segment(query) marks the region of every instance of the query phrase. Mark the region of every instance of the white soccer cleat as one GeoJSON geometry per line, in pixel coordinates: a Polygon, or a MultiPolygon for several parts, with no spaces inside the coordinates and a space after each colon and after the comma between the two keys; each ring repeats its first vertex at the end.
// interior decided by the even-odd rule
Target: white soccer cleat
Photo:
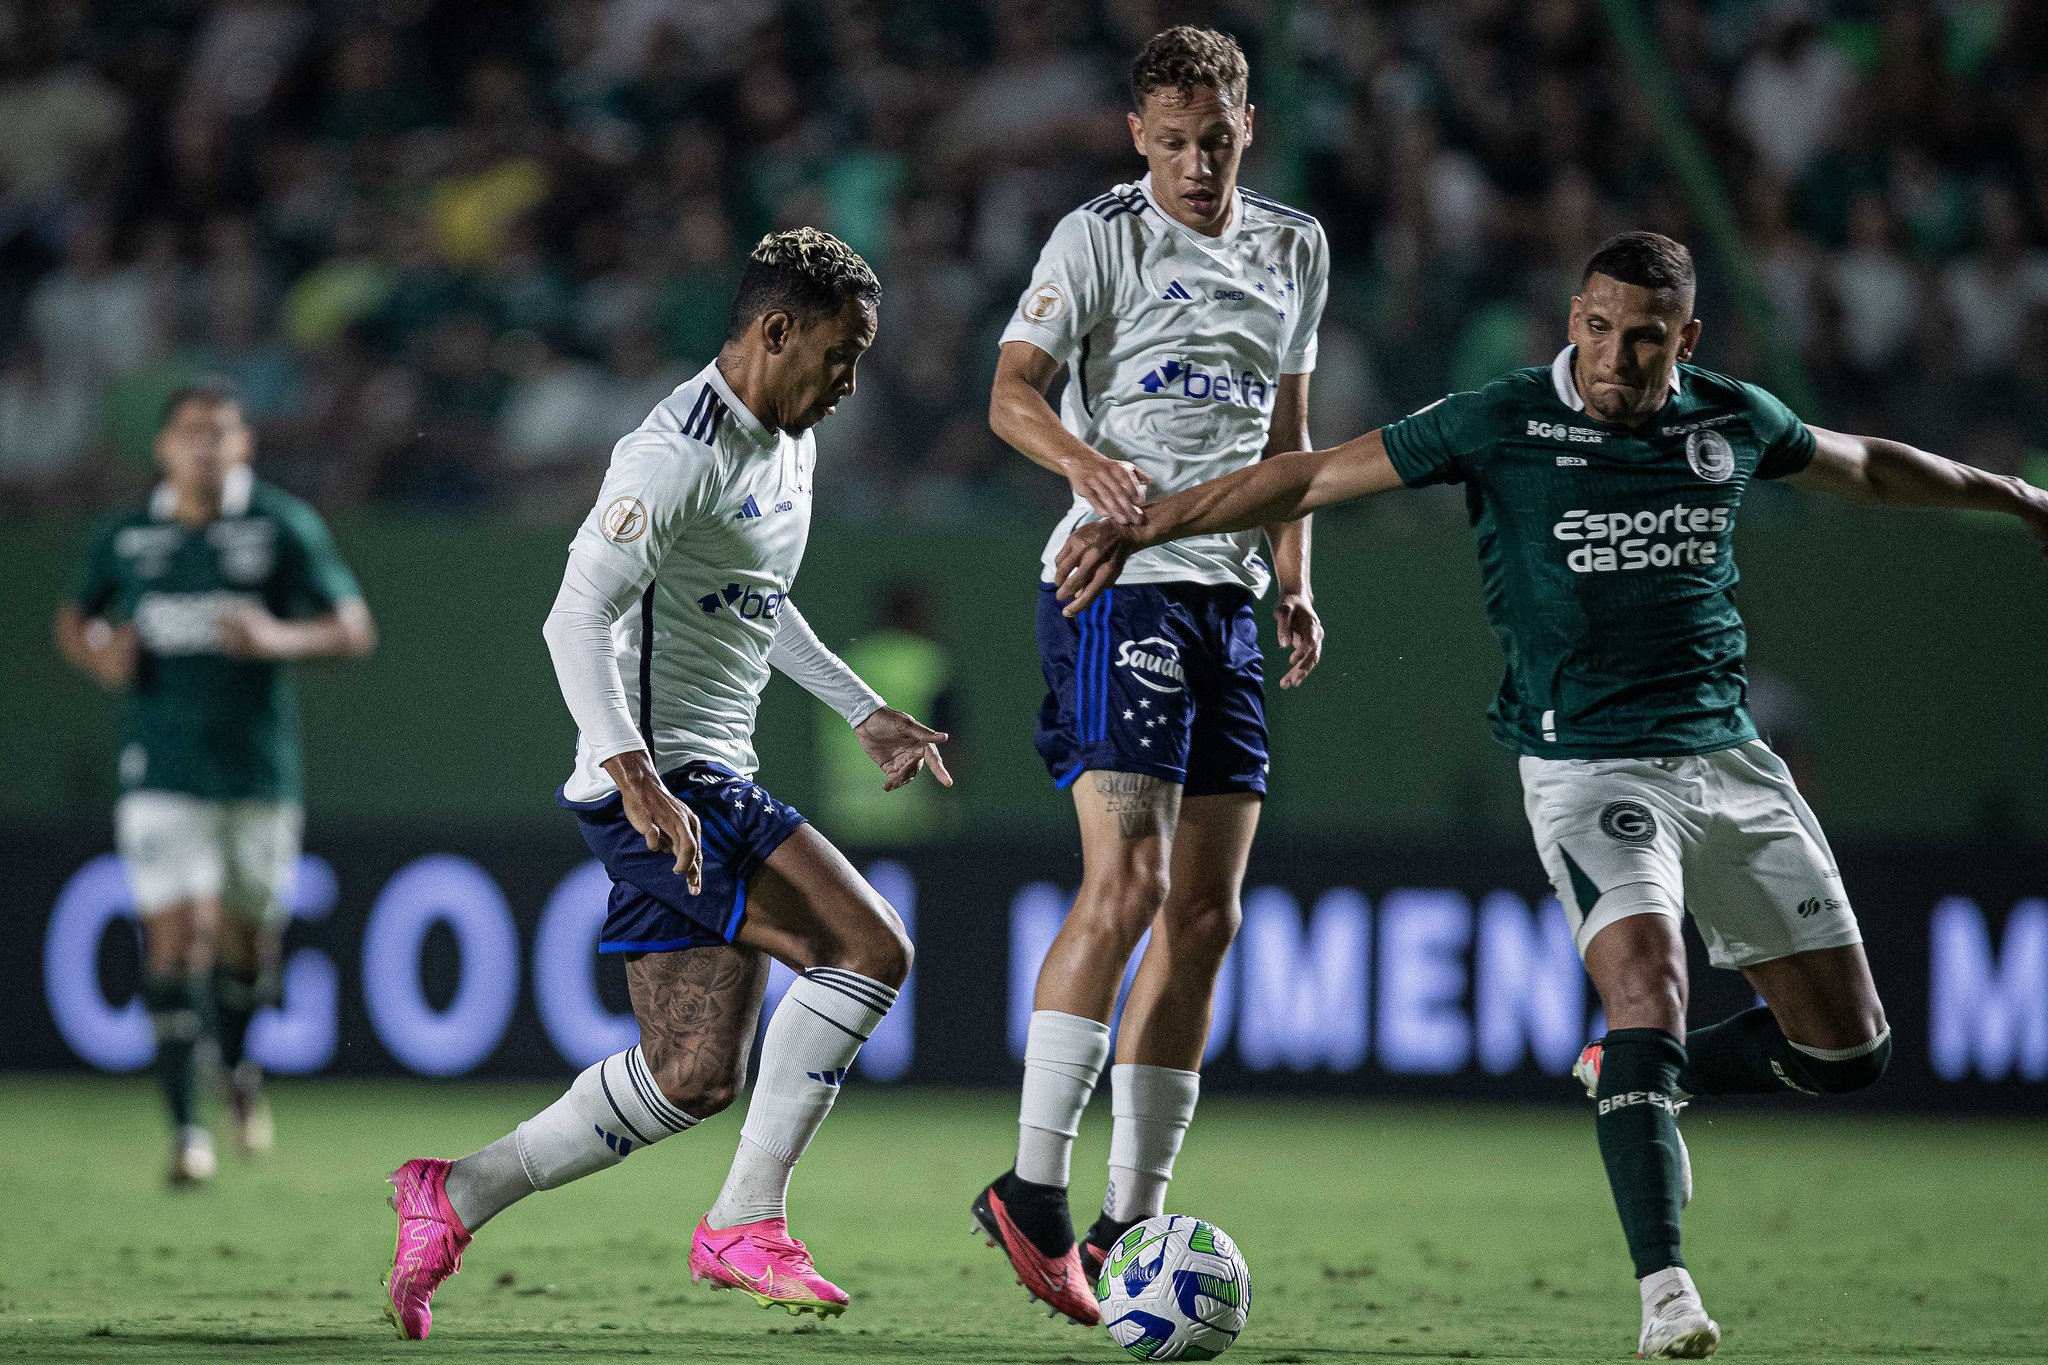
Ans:
{"type": "Polygon", "coordinates": [[[1721,1335],[1718,1325],[1708,1316],[1689,1274],[1683,1267],[1673,1267],[1645,1278],[1641,1283],[1644,1319],[1636,1355],[1642,1359],[1703,1359],[1716,1354],[1721,1335]]]}
{"type": "Polygon", "coordinates": [[[203,1127],[191,1125],[179,1129],[173,1134],[170,1163],[166,1178],[168,1184],[174,1187],[192,1187],[211,1182],[217,1170],[217,1162],[210,1133],[203,1127]]]}
{"type": "Polygon", "coordinates": [[[231,1133],[236,1150],[245,1158],[259,1156],[272,1151],[275,1139],[274,1122],[268,1101],[262,1089],[260,1072],[252,1062],[245,1061],[228,1075],[226,1087],[227,1099],[232,1122],[231,1133]]]}
{"type": "MultiPolygon", "coordinates": [[[[1597,1098],[1603,1044],[1597,1041],[1586,1046],[1573,1066],[1571,1074],[1584,1085],[1589,1098],[1597,1098]]],[[[1681,1208],[1688,1207],[1694,1191],[1693,1176],[1688,1149],[1681,1133],[1674,1131],[1677,1139],[1682,1171],[1682,1193],[1681,1208]]],[[[1676,1091],[1673,1096],[1675,1111],[1682,1111],[1691,1097],[1684,1092],[1676,1091]]]]}

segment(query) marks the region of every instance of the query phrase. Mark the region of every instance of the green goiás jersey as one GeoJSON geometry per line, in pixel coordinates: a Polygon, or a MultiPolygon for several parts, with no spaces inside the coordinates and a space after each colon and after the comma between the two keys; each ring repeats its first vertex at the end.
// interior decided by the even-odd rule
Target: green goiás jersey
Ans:
{"type": "Polygon", "coordinates": [[[219,517],[200,527],[187,527],[173,518],[174,494],[160,486],[143,509],[105,521],[96,531],[73,600],[84,615],[135,626],[139,645],[136,674],[127,694],[119,761],[120,789],[170,791],[212,799],[300,800],[303,786],[298,694],[289,664],[231,658],[222,649],[218,625],[222,612],[241,603],[258,603],[280,619],[321,615],[361,592],[320,517],[306,504],[241,470],[229,475],[219,517]]]}
{"type": "Polygon", "coordinates": [[[1685,363],[1676,367],[1670,398],[1650,421],[1635,429],[1601,422],[1585,409],[1575,387],[1569,346],[1550,366],[1515,371],[1477,391],[1454,394],[1383,429],[1389,459],[1405,484],[1462,483],[1478,545],[1486,613],[1505,655],[1505,676],[1489,714],[1496,738],[1522,754],[1555,758],[1674,757],[1726,749],[1757,738],[1746,704],[1745,633],[1733,596],[1738,574],[1730,548],[1739,506],[1752,481],[1796,474],[1814,459],[1815,437],[1783,403],[1757,387],[1685,363]]]}

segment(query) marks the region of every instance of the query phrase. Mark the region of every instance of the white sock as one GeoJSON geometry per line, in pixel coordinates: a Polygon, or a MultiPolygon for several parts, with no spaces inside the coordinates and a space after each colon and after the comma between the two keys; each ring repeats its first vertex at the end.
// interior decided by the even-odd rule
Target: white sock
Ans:
{"type": "Polygon", "coordinates": [[[856,1053],[895,1002],[897,990],[860,974],[836,968],[813,968],[795,982],[776,1009],[764,1037],[759,1071],[728,1180],[705,1220],[715,1229],[786,1216],[787,1188],[791,1172],[829,1112],[856,1053]]]}
{"type": "Polygon", "coordinates": [[[618,1163],[634,1150],[691,1127],[697,1121],[671,1104],[656,1086],[638,1044],[585,1069],[555,1103],[486,1148],[453,1163],[445,1186],[452,1208],[471,1232],[526,1194],[558,1186],[618,1163]]]}
{"type": "Polygon", "coordinates": [[[1015,1170],[1021,1180],[1065,1188],[1069,1184],[1071,1147],[1082,1115],[1108,1057],[1110,1032],[1106,1023],[1057,1011],[1039,1010],[1032,1014],[1028,1029],[1020,1113],[1020,1135],[1015,1170]]]}
{"type": "Polygon", "coordinates": [[[1639,1284],[1643,1312],[1646,1320],[1674,1294],[1682,1294],[1697,1300],[1698,1293],[1686,1267],[1672,1266],[1641,1278],[1639,1284]]]}
{"type": "Polygon", "coordinates": [[[1165,1195],[1179,1150],[1197,1104],[1200,1078],[1197,1072],[1140,1064],[1117,1064],[1111,1071],[1113,1125],[1110,1155],[1110,1180],[1103,1210],[1113,1221],[1133,1222],[1163,1214],[1165,1195]]]}

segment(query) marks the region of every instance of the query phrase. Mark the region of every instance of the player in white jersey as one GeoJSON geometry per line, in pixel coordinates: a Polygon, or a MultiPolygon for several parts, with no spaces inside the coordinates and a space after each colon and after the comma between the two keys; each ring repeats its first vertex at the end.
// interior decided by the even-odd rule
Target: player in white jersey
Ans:
{"type": "Polygon", "coordinates": [[[456,1270],[473,1231],[519,1198],[596,1172],[727,1107],[744,1081],[771,956],[801,974],[772,1017],[737,1154],[719,1199],[695,1228],[691,1277],[796,1312],[836,1315],[848,1302],[787,1230],[785,1199],[790,1172],[829,1111],[860,1045],[884,1017],[909,969],[911,949],[898,915],[803,817],[752,781],[754,712],[772,666],[787,673],[846,717],[894,790],[926,766],[950,786],[937,746],[948,738],[889,707],[814,636],[789,597],[808,533],[815,448],[810,429],[854,390],[856,364],[875,336],[880,287],[865,262],[836,238],[804,227],[763,238],[742,273],[725,348],[618,444],[596,505],[575,536],[560,594],[544,629],[561,687],[579,730],[574,771],[559,795],[614,880],[599,951],[622,953],[641,1042],[586,1069],[554,1105],[468,1158],[409,1160],[391,1177],[400,1224],[386,1311],[404,1338],[428,1335],[433,1291],[456,1270]]]}
{"type": "Polygon", "coordinates": [[[1305,442],[1307,395],[1328,274],[1326,238],[1314,218],[1237,186],[1238,165],[1253,132],[1246,59],[1230,37],[1184,26],[1154,36],[1133,62],[1131,136],[1149,174],[1090,201],[1058,223],[1003,338],[990,412],[992,428],[1031,460],[1069,479],[1075,502],[1047,543],[1037,625],[1047,689],[1037,744],[1058,787],[1072,790],[1082,835],[1082,887],[1040,973],[1028,1035],[1016,1165],[976,1197],[974,1217],[1032,1294],[1079,1322],[1098,1320],[1091,1284],[1104,1253],[1131,1223],[1161,1213],[1174,1160],[1195,1106],[1216,976],[1239,923],[1239,892],[1266,785],[1267,747],[1255,605],[1270,581],[1258,544],[1269,542],[1279,583],[1278,636],[1292,657],[1282,688],[1298,685],[1318,663],[1322,634],[1310,593],[1308,519],[1175,542],[1134,557],[1123,581],[1079,622],[1063,617],[1049,577],[1053,558],[1074,526],[1101,518],[1135,524],[1142,501],[1213,479],[1305,442]],[[1101,1216],[1077,1249],[1067,1198],[1072,1137],[1110,1051],[1109,1020],[1132,953],[1148,928],[1152,934],[1124,1007],[1112,1083],[1114,1120],[1108,1192],[1101,1216]],[[1057,415],[1043,393],[1063,368],[1067,382],[1057,415]]]}

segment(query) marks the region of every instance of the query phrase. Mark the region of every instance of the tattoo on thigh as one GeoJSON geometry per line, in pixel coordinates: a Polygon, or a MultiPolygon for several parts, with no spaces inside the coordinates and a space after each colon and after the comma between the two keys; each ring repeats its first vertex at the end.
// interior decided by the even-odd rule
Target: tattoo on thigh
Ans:
{"type": "Polygon", "coordinates": [[[626,965],[629,994],[645,1047],[657,1052],[662,1062],[687,1074],[715,1074],[724,1067],[743,1072],[765,991],[766,957],[757,951],[735,945],[646,954],[626,965]]]}
{"type": "Polygon", "coordinates": [[[1153,775],[1116,772],[1097,772],[1095,776],[1096,793],[1104,798],[1106,812],[1117,816],[1120,835],[1125,838],[1138,838],[1150,833],[1163,831],[1177,804],[1178,786],[1153,775]]]}

